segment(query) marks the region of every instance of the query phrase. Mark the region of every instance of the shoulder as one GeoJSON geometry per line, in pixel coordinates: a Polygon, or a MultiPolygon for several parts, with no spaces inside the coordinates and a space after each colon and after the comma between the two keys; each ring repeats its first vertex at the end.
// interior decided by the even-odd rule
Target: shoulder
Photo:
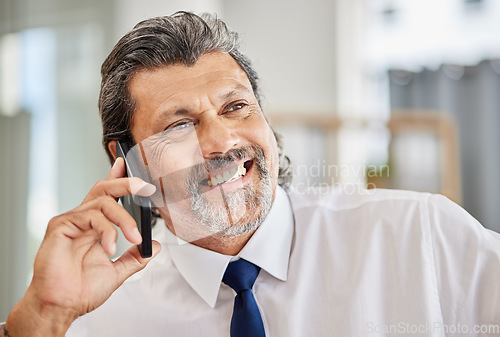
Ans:
{"type": "Polygon", "coordinates": [[[452,239],[462,242],[472,236],[486,238],[500,236],[499,234],[486,229],[464,209],[443,195],[401,190],[377,189],[367,189],[350,186],[343,186],[328,190],[314,189],[300,190],[292,189],[288,191],[297,225],[304,222],[309,223],[313,222],[331,226],[349,226],[358,228],[379,227],[392,228],[398,231],[410,229],[426,233],[435,240],[446,241],[452,239]]]}
{"type": "Polygon", "coordinates": [[[290,189],[288,193],[298,225],[302,222],[310,223],[312,218],[314,223],[318,222],[332,227],[339,224],[366,228],[370,226],[378,226],[391,227],[398,230],[410,227],[418,227],[427,232],[432,231],[436,233],[455,231],[460,228],[470,232],[480,232],[485,229],[466,211],[461,207],[442,195],[402,190],[376,189],[366,189],[347,185],[328,190],[314,189],[300,190],[290,189]]]}
{"type": "Polygon", "coordinates": [[[290,189],[288,192],[294,211],[299,211],[305,209],[323,209],[333,211],[365,210],[387,208],[391,209],[395,206],[404,207],[402,206],[411,207],[420,204],[427,204],[432,195],[428,193],[400,190],[376,189],[367,189],[354,185],[347,185],[328,189],[308,189],[304,190],[290,189]]]}
{"type": "Polygon", "coordinates": [[[368,190],[352,186],[344,186],[329,190],[322,190],[310,189],[306,191],[290,190],[289,195],[292,206],[295,223],[295,231],[297,239],[315,237],[322,241],[341,244],[344,242],[350,245],[361,243],[363,245],[402,242],[406,240],[421,240],[425,237],[424,232],[428,232],[428,226],[424,226],[427,203],[431,194],[397,190],[368,190]]]}

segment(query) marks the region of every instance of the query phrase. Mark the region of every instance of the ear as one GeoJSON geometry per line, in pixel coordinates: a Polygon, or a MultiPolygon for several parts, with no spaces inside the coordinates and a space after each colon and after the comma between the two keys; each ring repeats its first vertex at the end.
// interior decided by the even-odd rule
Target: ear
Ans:
{"type": "Polygon", "coordinates": [[[116,142],[117,141],[113,140],[108,143],[108,148],[114,159],[115,161],[117,157],[116,152],[116,142]]]}

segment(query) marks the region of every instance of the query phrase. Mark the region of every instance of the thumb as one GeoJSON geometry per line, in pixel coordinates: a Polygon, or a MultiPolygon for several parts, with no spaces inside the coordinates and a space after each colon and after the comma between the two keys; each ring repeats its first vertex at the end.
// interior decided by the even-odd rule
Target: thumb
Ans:
{"type": "Polygon", "coordinates": [[[146,265],[159,253],[161,249],[161,245],[156,241],[152,241],[153,251],[153,256],[149,258],[142,258],[138,249],[137,246],[133,246],[128,249],[121,257],[114,262],[114,265],[118,275],[118,281],[120,285],[128,278],[139,271],[145,268],[146,265]]]}

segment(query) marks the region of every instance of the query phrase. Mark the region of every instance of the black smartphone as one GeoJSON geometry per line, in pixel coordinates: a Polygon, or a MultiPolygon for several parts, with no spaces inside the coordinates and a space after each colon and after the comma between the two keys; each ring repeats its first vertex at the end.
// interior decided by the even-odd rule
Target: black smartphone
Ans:
{"type": "MultiPolygon", "coordinates": [[[[138,248],[142,258],[147,258],[152,256],[152,208],[151,199],[148,197],[143,197],[135,195],[128,195],[120,197],[123,206],[136,222],[142,237],[142,243],[138,245],[138,248]]],[[[148,182],[144,165],[141,165],[139,158],[135,158],[132,154],[128,156],[127,154],[131,148],[131,146],[125,142],[117,141],[116,149],[117,157],[121,157],[124,158],[126,169],[126,177],[138,177],[148,182]]]]}

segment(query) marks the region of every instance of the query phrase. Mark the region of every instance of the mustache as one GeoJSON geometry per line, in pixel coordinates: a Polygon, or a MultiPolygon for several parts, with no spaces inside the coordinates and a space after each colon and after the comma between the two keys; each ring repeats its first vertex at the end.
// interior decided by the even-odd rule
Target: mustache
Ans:
{"type": "Polygon", "coordinates": [[[259,146],[253,145],[242,147],[241,148],[233,149],[222,155],[219,155],[208,160],[201,164],[191,167],[187,175],[186,185],[191,191],[193,187],[198,187],[202,181],[208,179],[209,173],[222,168],[228,168],[230,169],[237,166],[236,161],[247,159],[257,159],[258,162],[263,161],[263,151],[259,146]]]}
{"type": "Polygon", "coordinates": [[[247,158],[251,158],[255,155],[251,145],[243,148],[235,149],[231,150],[225,154],[217,156],[205,162],[205,168],[207,172],[212,172],[220,168],[233,164],[235,161],[240,160],[247,158]]]}

